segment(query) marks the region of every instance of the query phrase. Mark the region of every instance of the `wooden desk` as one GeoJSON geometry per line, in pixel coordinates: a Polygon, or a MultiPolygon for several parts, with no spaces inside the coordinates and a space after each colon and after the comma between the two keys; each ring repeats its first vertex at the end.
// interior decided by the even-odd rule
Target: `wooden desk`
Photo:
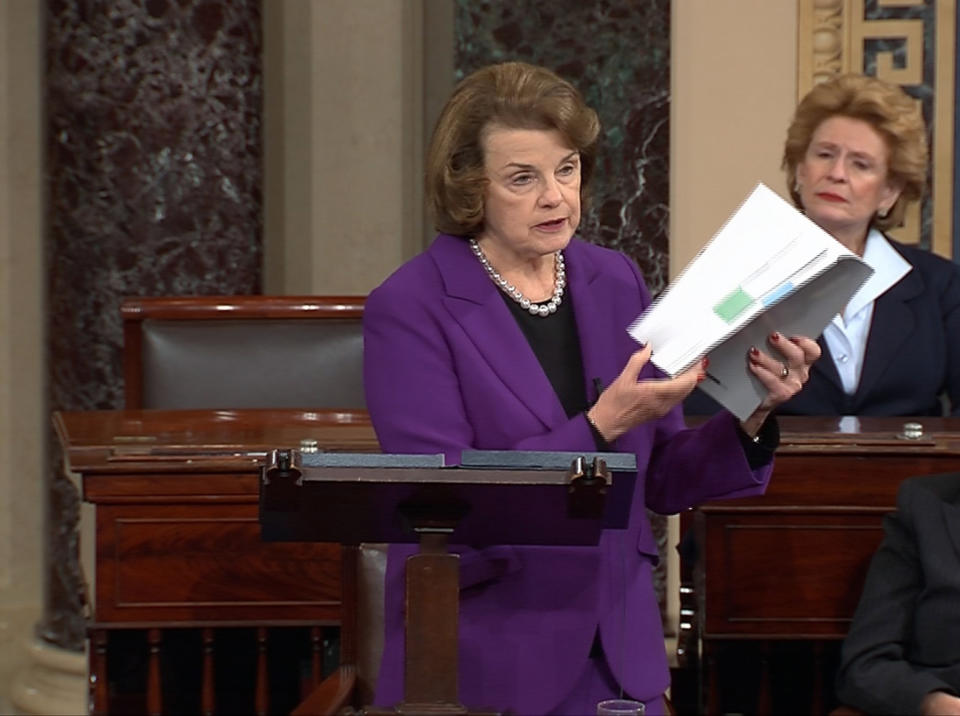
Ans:
{"type": "MultiPolygon", "coordinates": [[[[960,419],[917,418],[924,428],[924,437],[915,441],[900,438],[904,418],[861,418],[855,432],[841,432],[838,418],[780,418],[782,437],[771,482],[765,496],[710,503],[693,512],[700,557],[694,575],[694,589],[706,668],[706,711],[719,713],[716,654],[719,643],[730,640],[839,642],[845,636],[859,598],[869,561],[882,539],[882,516],[894,509],[897,488],[903,479],[915,475],[960,471],[960,419]]],[[[825,688],[832,684],[832,674],[826,680],[810,684],[813,711],[822,711],[825,688]]],[[[758,712],[770,711],[769,673],[761,675],[758,712]]],[[[821,679],[823,670],[814,665],[814,676],[821,679]]]]}
{"type": "MultiPolygon", "coordinates": [[[[55,412],[53,422],[64,452],[67,469],[80,475],[83,499],[96,507],[96,551],[91,660],[92,711],[108,712],[106,642],[111,629],[148,628],[151,642],[147,711],[161,712],[159,668],[162,628],[205,627],[205,679],[213,675],[212,627],[247,625],[259,627],[262,638],[256,700],[250,711],[266,712],[270,701],[265,687],[267,626],[336,624],[341,616],[341,560],[339,544],[261,543],[258,516],[259,479],[267,449],[301,447],[303,440],[313,440],[322,449],[358,452],[379,450],[366,413],[310,412],[292,410],[132,411],[55,412]]],[[[212,710],[213,684],[205,682],[203,711],[212,710]]]]}

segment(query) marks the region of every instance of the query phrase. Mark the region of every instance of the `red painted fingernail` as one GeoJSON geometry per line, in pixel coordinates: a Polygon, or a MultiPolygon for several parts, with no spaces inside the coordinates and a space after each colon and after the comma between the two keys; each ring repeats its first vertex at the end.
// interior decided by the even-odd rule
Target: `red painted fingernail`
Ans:
{"type": "Polygon", "coordinates": [[[707,370],[710,364],[710,361],[708,357],[704,357],[701,362],[701,366],[703,371],[707,370]]]}
{"type": "Polygon", "coordinates": [[[775,342],[780,340],[781,336],[779,332],[774,331],[771,335],[771,339],[775,342]]]}
{"type": "Polygon", "coordinates": [[[699,374],[696,381],[698,384],[702,382],[706,379],[706,373],[701,373],[703,374],[699,374]]]}
{"type": "Polygon", "coordinates": [[[758,358],[760,353],[759,350],[756,346],[751,346],[749,350],[749,355],[753,358],[758,358]]]}

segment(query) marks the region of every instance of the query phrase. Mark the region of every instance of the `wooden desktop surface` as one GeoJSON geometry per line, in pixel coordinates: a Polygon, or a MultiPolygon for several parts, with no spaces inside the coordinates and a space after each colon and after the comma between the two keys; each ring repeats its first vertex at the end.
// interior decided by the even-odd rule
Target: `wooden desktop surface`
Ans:
{"type": "Polygon", "coordinates": [[[340,451],[375,451],[379,449],[368,415],[363,411],[309,411],[285,409],[245,409],[241,410],[131,410],[55,412],[53,418],[55,428],[68,456],[84,468],[104,468],[118,457],[167,453],[175,456],[178,449],[190,449],[200,452],[226,452],[231,448],[250,451],[278,448],[299,448],[301,439],[322,440],[320,447],[340,451]]]}
{"type": "Polygon", "coordinates": [[[200,410],[194,411],[132,410],[120,411],[57,412],[53,419],[69,470],[80,474],[84,500],[96,506],[96,545],[94,623],[105,626],[271,623],[336,623],[341,615],[341,561],[339,544],[262,543],[258,518],[259,479],[266,452],[276,448],[300,449],[303,440],[315,441],[320,449],[369,453],[379,449],[366,413],[277,410],[200,410]]]}

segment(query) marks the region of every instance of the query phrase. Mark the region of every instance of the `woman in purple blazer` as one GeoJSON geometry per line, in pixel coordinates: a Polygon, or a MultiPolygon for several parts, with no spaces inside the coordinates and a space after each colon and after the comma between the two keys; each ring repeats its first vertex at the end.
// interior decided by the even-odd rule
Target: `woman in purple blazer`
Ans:
{"type": "MultiPolygon", "coordinates": [[[[652,300],[637,267],[622,254],[575,239],[583,196],[593,169],[600,123],[574,87],[547,70],[516,62],[482,68],[459,83],[437,122],[427,161],[427,193],[440,234],[427,251],[402,266],[367,298],[364,321],[365,398],[384,452],[441,453],[454,465],[464,449],[623,451],[636,453],[639,469],[628,528],[604,532],[598,546],[576,548],[501,546],[477,550],[460,547],[460,692],[463,703],[523,714],[594,713],[599,700],[623,694],[646,702],[649,713],[661,712],[669,675],[651,573],[658,552],[645,509],[672,514],[704,500],[762,493],[769,478],[778,431],[769,411],[798,392],[820,350],[812,339],[772,334],[768,351],[753,349],[744,364],[769,390],[758,411],[743,423],[724,411],[696,429],[685,428],[678,404],[706,374],[704,364],[670,380],[649,364],[650,349],[638,349],[625,329],[652,300]]],[[[390,706],[403,697],[403,560],[413,549],[392,545],[387,570],[385,644],[375,703],[390,706]]]]}

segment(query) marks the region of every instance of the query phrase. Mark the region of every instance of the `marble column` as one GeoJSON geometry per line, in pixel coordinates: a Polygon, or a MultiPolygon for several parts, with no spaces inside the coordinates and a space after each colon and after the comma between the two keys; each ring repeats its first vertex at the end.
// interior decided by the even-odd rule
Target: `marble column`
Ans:
{"type": "MultiPolygon", "coordinates": [[[[119,0],[107,3],[14,0],[1,8],[10,18],[32,12],[33,35],[18,34],[16,48],[30,42],[36,56],[24,75],[37,109],[26,114],[0,109],[0,130],[15,129],[20,116],[36,134],[30,168],[48,183],[29,196],[47,195],[45,236],[41,236],[38,206],[34,231],[16,246],[29,247],[37,276],[22,273],[4,287],[10,318],[2,333],[21,331],[23,351],[32,350],[31,364],[0,360],[0,368],[29,368],[37,382],[30,400],[22,400],[26,382],[3,406],[19,398],[35,412],[32,439],[19,444],[34,451],[35,525],[35,583],[43,603],[28,661],[14,688],[18,709],[33,713],[72,713],[85,711],[84,627],[92,606],[92,523],[48,432],[49,410],[122,408],[120,301],[127,295],[366,292],[400,261],[422,248],[422,219],[416,176],[426,120],[448,88],[452,40],[449,4],[442,0],[414,0],[404,3],[279,0],[119,0]],[[264,288],[263,166],[274,172],[270,195],[285,212],[268,246],[278,280],[264,288]],[[55,704],[49,698],[53,671],[64,677],[55,704]],[[450,41],[423,53],[426,35],[450,41]],[[264,97],[264,63],[272,69],[270,98],[264,97]],[[15,299],[34,291],[26,309],[15,299]],[[264,105],[274,124],[264,132],[264,105]],[[298,273],[309,255],[304,281],[298,273]],[[46,167],[39,160],[46,141],[46,167]]],[[[0,182],[6,204],[31,208],[11,183],[0,182]]],[[[4,80],[16,64],[3,58],[4,80]]]]}
{"type": "MultiPolygon", "coordinates": [[[[260,3],[256,0],[146,0],[118,0],[109,3],[51,2],[40,5],[45,36],[34,47],[45,49],[46,69],[41,81],[46,110],[41,128],[46,147],[45,279],[33,284],[46,294],[46,426],[49,410],[122,408],[120,302],[127,295],[240,294],[261,291],[261,48],[260,3]]],[[[80,677],[72,701],[50,708],[40,692],[49,684],[35,670],[24,673],[13,692],[18,707],[36,713],[85,712],[85,627],[91,604],[87,590],[95,576],[80,569],[80,500],[77,486],[62,472],[55,440],[43,429],[49,450],[37,452],[46,481],[46,538],[44,603],[34,646],[34,665],[48,673],[51,667],[80,677]]]]}

